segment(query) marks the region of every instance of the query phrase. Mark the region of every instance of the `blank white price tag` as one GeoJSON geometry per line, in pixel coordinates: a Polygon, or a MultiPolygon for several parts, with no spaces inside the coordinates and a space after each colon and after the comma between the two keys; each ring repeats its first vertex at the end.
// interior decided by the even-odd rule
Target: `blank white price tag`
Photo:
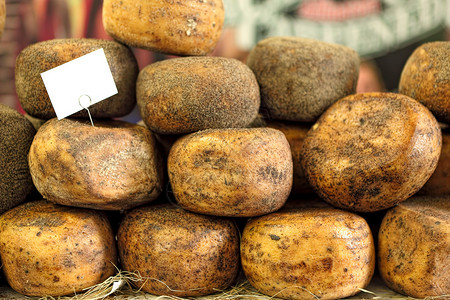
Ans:
{"type": "Polygon", "coordinates": [[[77,112],[118,93],[116,86],[103,49],[99,49],[90,53],[42,73],[40,73],[58,119],[62,119],[77,112]],[[85,101],[90,98],[89,102],[85,101]]]}

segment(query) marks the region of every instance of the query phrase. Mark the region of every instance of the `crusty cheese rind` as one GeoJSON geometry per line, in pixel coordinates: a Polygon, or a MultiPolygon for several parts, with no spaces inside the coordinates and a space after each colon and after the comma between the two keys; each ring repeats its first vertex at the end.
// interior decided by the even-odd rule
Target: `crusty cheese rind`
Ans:
{"type": "Polygon", "coordinates": [[[431,112],[418,102],[404,95],[391,93],[365,93],[348,96],[340,100],[330,107],[311,128],[303,142],[302,155],[302,166],[308,180],[319,195],[332,205],[350,210],[364,212],[377,211],[391,207],[408,198],[418,191],[430,177],[436,167],[441,152],[442,140],[440,127],[431,112]]]}
{"type": "MultiPolygon", "coordinates": [[[[20,52],[16,60],[15,71],[15,81],[17,94],[22,107],[29,115],[42,119],[49,119],[57,117],[40,74],[72,60],[101,48],[104,50],[118,93],[89,107],[89,111],[93,118],[109,118],[122,117],[130,113],[136,105],[135,93],[135,83],[139,71],[136,59],[129,48],[115,41],[83,38],[79,39],[56,39],[36,43],[28,46],[20,52]]],[[[78,117],[89,118],[86,110],[82,109],[71,117],[78,117]]]]}
{"type": "Polygon", "coordinates": [[[2,269],[8,282],[13,289],[24,295],[42,297],[54,297],[79,293],[92,286],[101,283],[116,272],[117,260],[116,246],[112,229],[106,215],[97,211],[56,205],[43,200],[26,203],[10,210],[0,216],[0,253],[2,260],[2,269]]]}
{"type": "Polygon", "coordinates": [[[374,272],[375,260],[375,251],[372,234],[366,221],[361,217],[352,213],[332,208],[307,208],[282,210],[261,217],[250,219],[246,225],[242,234],[241,245],[241,260],[244,273],[251,284],[260,292],[268,295],[285,299],[338,299],[347,297],[357,293],[368,285],[374,272]]]}
{"type": "Polygon", "coordinates": [[[144,291],[158,295],[171,295],[182,297],[207,295],[227,288],[233,283],[237,276],[239,269],[239,234],[237,228],[232,220],[192,213],[175,206],[169,204],[136,208],[129,212],[121,222],[118,233],[118,247],[123,269],[132,272],[139,272],[143,279],[134,283],[136,286],[144,291]]]}
{"type": "Polygon", "coordinates": [[[139,74],[136,86],[137,90],[137,102],[144,122],[154,132],[164,134],[184,134],[210,128],[232,128],[244,127],[250,124],[257,115],[260,104],[259,86],[253,73],[244,63],[234,59],[219,57],[185,57],[166,60],[147,65],[139,74]]]}
{"type": "Polygon", "coordinates": [[[270,128],[260,128],[242,129],[213,129],[201,131],[185,136],[176,141],[170,151],[168,159],[168,170],[169,178],[174,195],[180,205],[185,209],[200,213],[222,216],[239,217],[257,216],[278,210],[285,202],[290,193],[292,186],[293,170],[292,157],[288,141],[281,131],[270,128]]]}
{"type": "Polygon", "coordinates": [[[65,205],[107,210],[123,210],[155,200],[163,189],[163,165],[153,134],[145,127],[121,121],[96,121],[94,127],[87,120],[67,119],[60,120],[52,119],[46,122],[38,131],[31,146],[29,156],[29,165],[34,184],[43,197],[53,202],[65,205]]]}
{"type": "Polygon", "coordinates": [[[450,184],[448,184],[450,181],[450,126],[441,126],[442,138],[442,144],[441,153],[435,170],[431,176],[421,189],[419,190],[417,194],[424,195],[450,195],[450,184]]]}
{"type": "Polygon", "coordinates": [[[28,153],[36,131],[32,124],[22,115],[14,109],[0,103],[0,197],[0,213],[1,213],[23,202],[33,189],[33,184],[27,160],[28,153]]]}
{"type": "Polygon", "coordinates": [[[355,93],[359,70],[359,56],[355,51],[345,46],[309,39],[297,37],[270,37],[259,42],[250,52],[246,63],[255,74],[261,89],[261,104],[270,119],[307,122],[314,122],[331,104],[348,95],[355,93]]]}
{"type": "Polygon", "coordinates": [[[153,51],[179,55],[205,55],[212,52],[221,34],[224,21],[224,10],[222,0],[187,0],[181,1],[131,0],[104,0],[103,5],[103,24],[107,33],[115,39],[128,45],[153,51]]]}
{"type": "Polygon", "coordinates": [[[450,41],[437,41],[424,44],[420,46],[411,54],[403,68],[400,79],[399,86],[399,92],[409,96],[417,100],[427,107],[436,117],[440,122],[450,123],[450,41]]]}
{"type": "Polygon", "coordinates": [[[416,298],[421,298],[437,296],[448,296],[450,292],[450,278],[449,274],[450,256],[450,196],[416,196],[411,198],[388,211],[381,223],[378,240],[378,264],[381,276],[387,285],[394,290],[405,295],[416,298]]]}
{"type": "Polygon", "coordinates": [[[282,131],[285,135],[289,143],[291,149],[293,164],[293,184],[292,188],[291,195],[298,195],[313,194],[314,192],[311,186],[307,180],[304,174],[303,169],[301,165],[301,152],[303,141],[312,124],[308,123],[289,122],[273,121],[267,121],[267,127],[273,128],[282,131]]]}

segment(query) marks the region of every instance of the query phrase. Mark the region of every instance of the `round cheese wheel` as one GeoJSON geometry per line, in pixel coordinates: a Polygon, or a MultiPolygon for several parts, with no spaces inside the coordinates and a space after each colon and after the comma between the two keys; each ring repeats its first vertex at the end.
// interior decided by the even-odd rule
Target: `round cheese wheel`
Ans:
{"type": "Polygon", "coordinates": [[[252,71],[243,63],[234,59],[218,57],[186,57],[166,60],[154,63],[144,68],[139,74],[137,82],[137,102],[144,122],[154,132],[164,134],[183,134],[210,128],[244,127],[251,123],[257,115],[260,102],[260,97],[258,84],[252,71]]]}
{"type": "Polygon", "coordinates": [[[140,281],[136,281],[135,285],[144,291],[158,295],[171,295],[182,297],[208,295],[227,288],[233,283],[237,276],[239,269],[239,236],[237,228],[233,221],[217,217],[194,214],[172,205],[165,204],[137,208],[128,213],[120,224],[118,235],[118,246],[122,267],[129,272],[138,272],[142,277],[140,281]]]}
{"type": "MultiPolygon", "coordinates": [[[[58,39],[45,41],[30,45],[21,51],[17,58],[15,68],[15,75],[16,91],[22,107],[29,115],[42,119],[48,119],[57,117],[40,74],[79,57],[99,49],[103,48],[107,60],[118,91],[117,94],[90,106],[89,110],[93,118],[110,118],[121,117],[129,114],[136,105],[135,92],[136,79],[139,71],[135,57],[129,48],[115,41],[92,39],[58,39]]],[[[83,109],[71,116],[87,118],[89,113],[83,109]]]]}
{"type": "Polygon", "coordinates": [[[433,298],[437,296],[447,297],[450,293],[450,278],[449,274],[450,256],[450,195],[445,196],[416,196],[411,198],[388,211],[381,224],[378,240],[378,264],[381,276],[391,289],[414,298],[433,298]]]}
{"type": "Polygon", "coordinates": [[[429,179],[422,188],[417,194],[424,195],[450,195],[450,134],[450,126],[441,126],[442,136],[442,147],[440,156],[435,170],[429,179]]]}
{"type": "Polygon", "coordinates": [[[347,47],[315,40],[297,37],[270,37],[259,42],[250,52],[246,63],[255,74],[261,90],[261,105],[267,112],[271,119],[294,121],[313,122],[333,103],[345,96],[355,93],[359,70],[359,56],[355,51],[347,47]]]}
{"type": "Polygon", "coordinates": [[[46,201],[27,202],[0,215],[0,253],[2,260],[2,268],[8,282],[13,289],[24,295],[42,297],[67,295],[81,292],[87,288],[100,283],[116,273],[117,257],[114,236],[109,222],[105,215],[97,211],[56,205],[46,201]]]}
{"type": "Polygon", "coordinates": [[[34,184],[43,197],[58,204],[107,210],[123,210],[152,201],[158,197],[162,190],[163,184],[163,165],[152,133],[145,127],[121,121],[96,121],[94,128],[88,120],[65,119],[60,120],[52,119],[41,126],[36,135],[31,146],[29,156],[29,165],[34,184]]]}
{"type": "Polygon", "coordinates": [[[428,109],[415,100],[404,95],[391,93],[366,93],[348,96],[340,100],[330,107],[312,127],[304,140],[301,155],[303,169],[308,180],[319,195],[332,205],[354,211],[371,212],[389,208],[408,198],[419,190],[431,176],[437,165],[441,149],[441,131],[438,123],[428,109]]]}
{"type": "Polygon", "coordinates": [[[34,189],[30,173],[27,159],[28,153],[36,131],[31,123],[22,115],[12,108],[5,105],[0,104],[0,197],[0,213],[5,211],[23,202],[32,191],[34,189]]]}
{"type": "Polygon", "coordinates": [[[314,193],[312,188],[305,176],[301,164],[301,152],[303,141],[307,133],[311,127],[311,124],[294,122],[286,122],[268,121],[266,126],[282,131],[285,135],[289,143],[291,150],[293,162],[293,184],[292,188],[291,195],[299,195],[310,194],[314,193]]]}
{"type": "Polygon", "coordinates": [[[106,31],[113,38],[128,45],[153,51],[179,55],[205,55],[212,52],[221,34],[224,21],[224,10],[222,0],[194,0],[174,1],[140,0],[104,0],[103,5],[103,24],[106,31]]]}
{"type": "Polygon", "coordinates": [[[414,51],[408,59],[402,71],[399,84],[399,92],[409,96],[417,100],[426,106],[436,117],[440,121],[450,123],[450,41],[438,41],[421,45],[414,51]]]}
{"type": "Polygon", "coordinates": [[[243,270],[251,285],[264,294],[285,299],[339,299],[356,294],[368,285],[374,272],[375,262],[375,251],[372,234],[366,221],[361,217],[352,213],[332,208],[305,208],[303,209],[287,209],[249,220],[244,229],[241,240],[241,260],[243,270]]]}
{"type": "Polygon", "coordinates": [[[258,128],[242,129],[210,129],[184,136],[175,142],[170,151],[168,159],[168,170],[169,178],[174,195],[179,204],[184,208],[194,212],[212,215],[235,217],[245,217],[262,215],[277,210],[283,206],[291,191],[293,174],[292,156],[287,139],[281,131],[270,128],[258,128]]]}

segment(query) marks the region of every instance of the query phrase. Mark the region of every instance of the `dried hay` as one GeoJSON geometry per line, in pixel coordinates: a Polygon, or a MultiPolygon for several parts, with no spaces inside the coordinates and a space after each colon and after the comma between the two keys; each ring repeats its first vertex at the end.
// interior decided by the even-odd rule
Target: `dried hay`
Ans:
{"type": "Polygon", "coordinates": [[[71,296],[52,297],[50,296],[38,298],[31,298],[29,299],[50,300],[123,300],[160,300],[164,299],[173,300],[190,300],[194,299],[215,300],[255,299],[277,299],[277,298],[264,295],[256,291],[247,280],[241,278],[235,286],[225,290],[218,290],[217,293],[206,296],[198,297],[191,297],[185,298],[171,295],[157,296],[141,291],[141,288],[136,288],[136,286],[142,287],[146,281],[151,280],[161,281],[154,278],[144,278],[137,272],[134,273],[126,271],[118,270],[117,274],[108,278],[103,282],[87,289],[84,293],[71,296]]]}
{"type": "MultiPolygon", "coordinates": [[[[273,300],[280,299],[276,297],[280,292],[272,296],[265,295],[260,293],[241,275],[235,285],[225,290],[219,290],[215,293],[207,296],[185,298],[171,295],[157,296],[141,291],[141,287],[149,280],[155,280],[161,282],[160,280],[153,278],[147,278],[143,277],[137,272],[131,272],[118,270],[117,274],[108,278],[103,282],[88,288],[85,292],[71,296],[53,297],[43,297],[39,298],[33,297],[27,297],[23,299],[56,300],[149,300],[229,300],[246,299],[273,300]]],[[[367,289],[358,289],[362,292],[356,296],[347,299],[415,299],[397,294],[383,286],[377,284],[375,287],[375,292],[367,289]]],[[[449,295],[443,295],[441,296],[429,297],[424,299],[431,300],[450,299],[449,295]]],[[[318,297],[311,293],[314,298],[319,299],[318,297]]],[[[296,286],[290,288],[304,288],[296,286]]]]}

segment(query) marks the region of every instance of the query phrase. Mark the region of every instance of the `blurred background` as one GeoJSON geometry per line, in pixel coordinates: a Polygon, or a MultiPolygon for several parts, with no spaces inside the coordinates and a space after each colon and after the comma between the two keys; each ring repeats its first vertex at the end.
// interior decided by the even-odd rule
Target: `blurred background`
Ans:
{"type": "MultiPolygon", "coordinates": [[[[225,26],[221,39],[212,55],[232,57],[245,61],[248,52],[259,40],[271,36],[301,36],[345,45],[357,51],[361,57],[360,76],[357,92],[376,91],[396,91],[402,67],[413,50],[419,45],[425,42],[439,40],[449,40],[450,14],[450,0],[262,0],[223,0],[226,14],[225,26]]],[[[28,45],[41,41],[58,38],[80,37],[106,39],[111,39],[102,28],[102,0],[6,0],[6,19],[4,31],[0,41],[0,102],[16,109],[22,112],[15,93],[14,74],[15,59],[19,52],[28,45]]],[[[161,54],[133,48],[140,68],[165,57],[161,54]]]]}

